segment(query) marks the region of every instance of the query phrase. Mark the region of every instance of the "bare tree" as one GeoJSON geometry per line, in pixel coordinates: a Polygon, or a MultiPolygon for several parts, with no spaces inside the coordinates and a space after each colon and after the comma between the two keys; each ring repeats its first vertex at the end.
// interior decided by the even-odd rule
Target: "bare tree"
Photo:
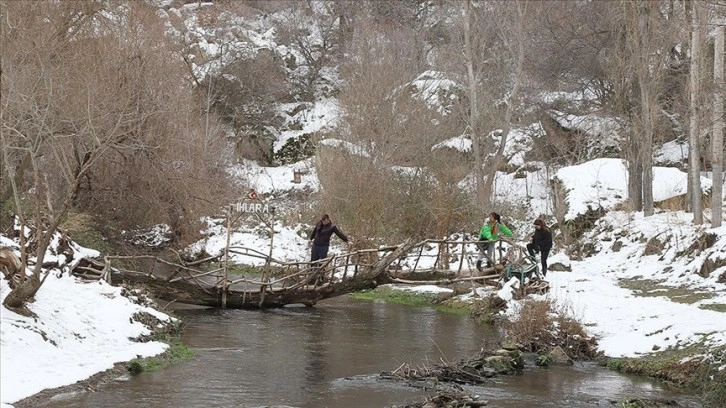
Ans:
{"type": "MultiPolygon", "coordinates": [[[[94,3],[52,4],[48,2],[32,3],[5,3],[0,6],[4,10],[2,48],[14,50],[3,62],[2,126],[0,133],[3,161],[15,204],[14,209],[21,224],[21,258],[25,269],[30,257],[28,252],[32,250],[35,256],[33,274],[19,283],[7,296],[3,303],[6,307],[23,312],[24,303],[36,293],[44,281],[41,277],[41,269],[47,249],[58,227],[72,206],[81,181],[91,167],[113,144],[114,138],[102,137],[94,132],[94,137],[86,140],[83,162],[74,167],[63,146],[66,141],[76,138],[79,128],[64,120],[56,113],[64,110],[62,105],[55,104],[58,97],[68,97],[67,80],[61,76],[58,67],[63,55],[79,41],[78,36],[92,25],[102,10],[94,3]],[[25,242],[26,229],[31,223],[35,228],[30,242],[25,242]],[[47,163],[55,163],[61,171],[57,173],[46,173],[47,163]],[[19,168],[29,170],[29,178],[15,170],[19,168]],[[55,176],[61,179],[60,185],[55,183],[55,176]]],[[[95,119],[91,104],[87,104],[86,115],[95,119]]],[[[86,131],[94,126],[92,122],[85,125],[86,131]]]]}
{"type": "Polygon", "coordinates": [[[508,140],[508,136],[512,126],[513,114],[518,108],[521,87],[524,80],[523,69],[526,56],[525,49],[525,43],[527,40],[527,34],[525,28],[527,25],[526,18],[528,17],[527,8],[528,2],[516,1],[516,8],[515,29],[513,33],[514,38],[514,42],[510,49],[515,64],[511,87],[507,96],[506,109],[503,117],[501,121],[501,138],[497,149],[488,166],[488,170],[483,193],[486,200],[483,202],[488,205],[491,204],[491,199],[494,187],[494,179],[504,159],[504,150],[508,140]]]}
{"type": "Polygon", "coordinates": [[[642,128],[642,133],[640,139],[640,166],[642,182],[643,211],[645,216],[650,216],[654,213],[653,190],[653,174],[652,169],[654,122],[654,112],[658,110],[655,105],[657,97],[654,82],[658,81],[652,78],[656,75],[652,71],[651,55],[653,51],[651,45],[652,38],[651,21],[651,10],[649,2],[640,2],[637,7],[638,57],[637,74],[640,87],[640,101],[642,128]]]}
{"type": "Polygon", "coordinates": [[[341,216],[355,235],[362,237],[387,236],[424,236],[430,234],[445,235],[457,221],[455,216],[447,218],[443,215],[457,204],[453,199],[447,202],[442,199],[448,195],[443,190],[455,187],[460,178],[454,181],[439,179],[433,174],[441,176],[454,166],[449,163],[432,159],[431,149],[438,142],[461,134],[464,129],[456,116],[451,114],[452,107],[460,98],[460,89],[447,73],[427,69],[420,45],[422,34],[418,28],[405,25],[380,24],[372,17],[367,19],[359,16],[351,22],[354,33],[346,48],[353,57],[340,66],[341,76],[347,79],[339,97],[344,117],[340,131],[332,137],[350,142],[349,149],[319,148],[318,174],[324,191],[324,208],[341,216]],[[391,222],[398,226],[395,232],[390,231],[391,222]],[[404,166],[406,170],[391,170],[404,166]]]}
{"type": "Polygon", "coordinates": [[[623,130],[620,155],[627,161],[628,175],[628,198],[631,210],[642,211],[647,216],[654,214],[653,187],[653,151],[655,135],[661,133],[659,126],[663,110],[664,96],[664,79],[668,70],[668,53],[664,52],[678,44],[677,38],[673,38],[678,32],[676,25],[661,14],[652,1],[634,2],[624,1],[610,12],[605,13],[608,19],[610,36],[604,48],[601,63],[604,73],[603,82],[610,85],[604,88],[603,107],[618,118],[623,130]]]}
{"type": "Polygon", "coordinates": [[[645,217],[654,213],[652,161],[655,127],[662,70],[664,65],[657,57],[657,50],[664,48],[663,44],[655,44],[655,37],[661,35],[658,25],[660,17],[658,13],[653,10],[650,2],[645,1],[636,3],[623,1],[623,23],[625,27],[625,42],[622,56],[618,59],[623,65],[617,66],[620,80],[616,89],[619,93],[621,113],[628,118],[629,123],[623,155],[628,161],[628,196],[632,210],[643,210],[645,217]]]}
{"type": "Polygon", "coordinates": [[[2,157],[14,204],[12,209],[25,227],[32,225],[35,230],[33,243],[21,243],[22,251],[35,254],[34,274],[5,299],[8,307],[19,307],[40,288],[41,265],[52,236],[71,210],[94,213],[123,228],[135,228],[166,221],[174,230],[176,239],[197,231],[189,225],[197,221],[205,208],[220,206],[213,198],[224,198],[224,155],[221,150],[224,140],[215,129],[213,117],[206,121],[191,89],[184,87],[184,69],[162,41],[164,26],[144,2],[124,3],[130,7],[116,7],[117,3],[40,1],[36,2],[4,2],[2,49],[11,51],[3,53],[2,90],[2,157]]]}
{"type": "MultiPolygon", "coordinates": [[[[430,130],[432,121],[443,117],[427,108],[426,102],[411,96],[415,91],[411,84],[426,66],[415,43],[419,40],[417,31],[408,28],[378,27],[372,19],[358,19],[354,27],[355,35],[349,48],[356,57],[341,65],[340,70],[346,82],[339,99],[344,109],[346,127],[343,136],[352,142],[361,143],[369,150],[380,165],[408,165],[421,156],[421,152],[436,142],[435,132],[430,130]]],[[[432,83],[437,78],[428,78],[432,83]]]]}
{"type": "Polygon", "coordinates": [[[473,145],[472,170],[476,205],[487,205],[491,203],[495,175],[502,167],[508,134],[513,122],[521,118],[523,107],[521,97],[525,63],[527,31],[527,18],[530,2],[476,2],[469,0],[465,2],[451,1],[442,9],[446,16],[440,18],[442,27],[448,29],[445,44],[437,44],[432,58],[433,63],[445,70],[459,74],[466,85],[466,92],[458,114],[472,140],[473,145]]]}
{"type": "Polygon", "coordinates": [[[464,52],[467,77],[469,108],[469,113],[468,128],[472,141],[474,160],[474,186],[476,194],[476,201],[479,203],[485,203],[487,199],[487,195],[482,184],[484,178],[482,146],[481,147],[482,132],[480,118],[479,95],[479,83],[481,73],[478,64],[475,69],[476,56],[472,38],[474,34],[472,32],[472,19],[474,15],[472,8],[471,0],[466,0],[463,22],[464,52]]]}
{"type": "Polygon", "coordinates": [[[688,170],[690,201],[690,209],[693,214],[693,222],[696,224],[703,224],[703,210],[700,177],[700,120],[701,110],[700,106],[701,78],[700,70],[702,25],[702,12],[700,9],[698,0],[692,0],[691,44],[690,84],[689,86],[691,106],[690,115],[689,150],[689,163],[688,170]]]}
{"type": "MultiPolygon", "coordinates": [[[[546,136],[536,140],[535,150],[527,157],[545,162],[555,167],[577,163],[597,157],[612,157],[620,152],[579,130],[562,127],[560,122],[553,120],[558,116],[557,112],[565,112],[574,114],[612,116],[621,114],[613,109],[612,96],[617,90],[621,71],[614,68],[621,63],[624,46],[615,42],[623,39],[625,30],[620,14],[623,8],[613,6],[622,4],[615,2],[578,2],[542,1],[532,3],[532,14],[538,17],[530,20],[531,30],[536,35],[530,36],[526,68],[527,78],[544,89],[562,91],[568,94],[596,95],[596,98],[579,98],[575,99],[557,98],[551,101],[539,99],[530,100],[530,105],[536,107],[541,122],[546,131],[546,136]]],[[[613,122],[613,127],[624,130],[624,121],[613,122]]]]}
{"type": "Polygon", "coordinates": [[[714,100],[712,113],[713,117],[712,137],[711,141],[712,153],[712,174],[713,186],[711,196],[712,227],[719,227],[722,223],[723,199],[723,161],[724,141],[723,137],[724,127],[724,92],[726,92],[726,88],[724,88],[724,25],[716,27],[714,46],[714,89],[713,96],[714,100]]]}
{"type": "Polygon", "coordinates": [[[344,22],[342,14],[335,13],[338,6],[333,2],[325,2],[313,4],[306,2],[297,2],[284,14],[285,18],[284,23],[280,25],[278,32],[278,41],[284,44],[288,44],[299,52],[302,57],[302,61],[287,61],[292,68],[290,77],[293,85],[301,99],[307,101],[313,101],[318,95],[319,91],[326,88],[330,90],[333,86],[324,83],[325,77],[322,73],[326,68],[330,68],[340,46],[342,33],[339,26],[344,22]]]}

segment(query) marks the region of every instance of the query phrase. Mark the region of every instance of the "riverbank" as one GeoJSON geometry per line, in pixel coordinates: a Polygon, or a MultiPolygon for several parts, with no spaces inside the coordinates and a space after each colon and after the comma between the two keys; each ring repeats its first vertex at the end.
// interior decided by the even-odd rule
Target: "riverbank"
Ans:
{"type": "MultiPolygon", "coordinates": [[[[134,375],[144,371],[152,371],[161,369],[175,363],[193,358],[195,353],[188,347],[178,342],[178,339],[169,338],[170,332],[167,327],[160,327],[161,331],[157,332],[157,336],[165,338],[170,347],[164,352],[156,356],[134,359],[127,362],[121,362],[114,364],[112,368],[95,374],[83,380],[64,386],[53,388],[45,389],[31,396],[15,402],[11,405],[15,408],[33,408],[42,406],[53,400],[61,400],[66,397],[85,392],[93,392],[110,383],[117,381],[125,381],[134,375]]],[[[178,334],[175,328],[174,333],[178,334]]]]}
{"type": "Polygon", "coordinates": [[[63,399],[64,396],[69,396],[85,392],[92,392],[111,382],[122,380],[130,375],[126,362],[122,363],[116,363],[112,368],[95,374],[85,379],[72,384],[54,388],[44,389],[37,393],[25,398],[12,403],[12,407],[17,408],[33,408],[40,407],[52,400],[56,400],[63,399]]]}
{"type": "MultiPolygon", "coordinates": [[[[466,316],[438,312],[426,307],[412,307],[377,301],[362,301],[345,296],[321,302],[313,308],[297,307],[259,311],[205,309],[201,310],[186,310],[179,314],[185,320],[183,340],[198,353],[194,360],[173,365],[161,371],[103,385],[95,390],[45,404],[46,408],[105,406],[132,408],[139,403],[161,407],[190,406],[228,407],[233,406],[347,407],[351,408],[392,407],[424,400],[432,391],[378,378],[382,371],[394,371],[404,362],[413,368],[445,362],[454,363],[478,354],[481,349],[494,350],[499,348],[498,331],[495,327],[482,327],[466,316]]],[[[572,367],[535,367],[532,357],[528,355],[524,372],[513,375],[501,375],[484,385],[476,386],[474,391],[492,407],[507,408],[545,406],[570,406],[584,408],[596,401],[617,401],[626,389],[629,395],[644,399],[661,397],[690,403],[684,406],[695,408],[694,399],[677,391],[671,391],[649,380],[640,380],[618,374],[592,363],[577,363],[572,367]]]]}
{"type": "MultiPolygon", "coordinates": [[[[193,358],[196,352],[180,342],[179,337],[182,324],[181,320],[167,311],[162,315],[155,315],[145,311],[134,313],[134,320],[144,324],[150,331],[133,340],[141,343],[152,342],[160,342],[167,345],[166,350],[159,354],[144,357],[138,356],[128,361],[114,363],[112,367],[76,382],[58,387],[44,389],[37,393],[12,403],[13,408],[29,408],[40,407],[51,401],[56,400],[86,392],[93,392],[110,383],[117,381],[126,381],[132,376],[145,371],[156,371],[175,363],[193,358]],[[170,316],[169,320],[160,320],[157,316],[170,316]]],[[[137,299],[148,307],[159,309],[144,293],[136,290],[137,299]]]]}
{"type": "MultiPolygon", "coordinates": [[[[113,381],[122,380],[128,376],[128,363],[122,365],[116,365],[113,369],[101,374],[95,375],[76,384],[51,390],[45,390],[31,398],[20,401],[14,405],[21,408],[35,406],[42,406],[43,402],[49,401],[52,399],[57,400],[67,394],[78,392],[84,392],[93,391],[113,381]]],[[[458,295],[453,296],[454,291],[448,288],[442,288],[429,285],[409,288],[413,289],[403,296],[396,296],[395,292],[400,292],[403,290],[392,289],[393,285],[386,285],[379,288],[384,290],[395,297],[398,303],[415,304],[420,305],[426,302],[438,302],[442,301],[446,305],[446,309],[442,308],[441,310],[456,310],[451,306],[456,305],[461,306],[470,294],[458,295]],[[420,298],[422,302],[414,301],[418,296],[415,295],[416,292],[421,293],[420,298]],[[454,298],[457,302],[451,302],[454,298]],[[446,295],[450,293],[452,297],[446,295]]],[[[369,292],[366,297],[371,298],[369,292]]],[[[525,310],[524,315],[529,315],[525,310]]],[[[650,406],[660,406],[651,404],[650,406]]]]}
{"type": "MultiPolygon", "coordinates": [[[[621,373],[648,377],[666,382],[686,393],[698,396],[704,407],[724,407],[724,370],[718,371],[719,363],[715,360],[703,359],[707,355],[723,355],[723,350],[708,350],[696,344],[679,351],[665,351],[640,358],[608,358],[598,351],[596,339],[587,336],[583,326],[569,318],[553,311],[552,304],[545,301],[528,299],[521,301],[522,307],[517,318],[513,321],[499,318],[497,325],[503,329],[504,337],[501,342],[508,350],[519,350],[529,354],[530,365],[566,365],[593,359],[600,365],[621,373]]],[[[502,304],[475,298],[468,295],[457,295],[455,291],[449,288],[426,285],[415,286],[405,285],[384,285],[361,295],[356,293],[352,297],[418,306],[427,305],[443,312],[455,310],[458,314],[465,310],[474,317],[479,314],[497,315],[498,310],[481,311],[481,305],[502,304]]],[[[462,391],[452,392],[445,379],[456,373],[470,371],[465,360],[452,365],[447,363],[444,367],[425,367],[433,373],[441,371],[447,374],[436,382],[442,387],[429,386],[441,391],[426,400],[406,405],[406,408],[425,407],[466,406],[475,396],[462,391]]],[[[623,407],[666,407],[681,403],[673,399],[646,399],[632,395],[622,395],[616,406],[623,407]]],[[[490,295],[496,297],[496,291],[489,288],[490,295]]],[[[488,354],[502,354],[491,349],[488,354]]],[[[490,320],[482,324],[492,324],[490,320]]]]}
{"type": "MultiPolygon", "coordinates": [[[[157,331],[173,331],[178,322],[171,316],[158,310],[157,306],[141,290],[112,286],[102,281],[90,282],[69,276],[63,270],[71,270],[82,258],[99,256],[96,251],[73,244],[74,259],[67,263],[64,255],[62,260],[49,251],[45,261],[56,261],[66,269],[49,269],[42,285],[29,305],[32,316],[22,315],[0,306],[0,403],[3,408],[46,390],[72,385],[103,372],[116,370],[118,363],[161,354],[169,349],[169,344],[153,337],[157,331]]],[[[0,302],[12,291],[8,282],[3,278],[0,282],[0,302]]],[[[17,243],[0,235],[0,244],[13,248],[17,243]]]]}
{"type": "MultiPolygon", "coordinates": [[[[508,295],[490,287],[477,287],[471,294],[457,295],[454,289],[429,285],[414,286],[408,285],[384,285],[357,298],[376,299],[414,305],[430,304],[439,310],[466,310],[476,316],[486,315],[484,322],[498,321],[505,333],[503,341],[522,345],[526,351],[540,354],[550,360],[551,351],[563,351],[574,360],[595,360],[613,370],[626,374],[645,376],[664,381],[700,396],[704,407],[726,407],[726,346],[717,342],[721,333],[714,331],[702,333],[701,341],[690,343],[684,341],[661,350],[655,345],[650,353],[639,353],[634,357],[610,356],[599,346],[599,338],[586,334],[596,330],[592,324],[586,325],[572,318],[573,308],[562,308],[556,297],[547,295],[516,299],[512,297],[506,303],[500,298],[508,295]],[[497,305],[488,310],[481,310],[493,305],[497,305]]],[[[559,283],[567,277],[570,292],[582,293],[584,284],[590,279],[572,279],[575,272],[550,272],[550,279],[559,283]]],[[[620,289],[621,285],[616,279],[609,288],[602,280],[597,285],[603,293],[620,289]]],[[[636,296],[630,301],[648,303],[650,296],[636,296]]],[[[690,307],[676,302],[673,308],[690,307]]],[[[611,338],[607,345],[617,344],[616,339],[611,338]]],[[[657,401],[651,401],[653,407],[661,406],[657,401]]],[[[592,307],[596,301],[596,297],[589,303],[592,307]]],[[[713,321],[717,328],[721,321],[713,321]]],[[[630,333],[622,333],[622,337],[628,337],[630,333]]],[[[612,308],[618,308],[613,300],[612,308]]],[[[653,334],[643,333],[651,338],[653,334]]]]}
{"type": "MultiPolygon", "coordinates": [[[[597,346],[605,361],[627,360],[612,367],[700,388],[719,404],[723,401],[724,346],[726,342],[726,267],[722,258],[726,250],[726,228],[714,229],[692,225],[684,212],[662,212],[648,218],[636,213],[612,212],[601,219],[565,252],[557,249],[550,260],[549,291],[546,295],[530,295],[528,300],[549,302],[553,312],[580,322],[587,335],[597,338],[597,346]],[[691,372],[671,364],[669,370],[648,368],[660,366],[645,359],[656,358],[671,350],[691,350],[688,360],[691,372]],[[694,381],[677,381],[675,373],[694,372],[694,381]],[[633,361],[643,361],[641,369],[633,361]]],[[[30,308],[39,315],[39,319],[24,318],[2,307],[2,320],[2,403],[9,404],[47,389],[72,384],[113,367],[118,362],[162,353],[168,346],[158,342],[137,343],[127,340],[148,336],[150,330],[134,316],[140,311],[157,314],[135,292],[101,283],[86,283],[53,271],[30,308]]],[[[275,248],[286,256],[303,260],[307,255],[306,239],[291,231],[276,237],[275,248]]],[[[511,292],[497,293],[507,307],[489,316],[514,322],[524,308],[524,301],[511,292]]],[[[485,290],[470,285],[461,298],[488,299],[485,290]]],[[[10,290],[4,281],[1,287],[3,298],[10,290]]],[[[217,254],[210,243],[206,249],[217,254]]],[[[172,319],[160,312],[160,319],[172,319]]],[[[9,239],[5,245],[15,245],[9,239]]]]}

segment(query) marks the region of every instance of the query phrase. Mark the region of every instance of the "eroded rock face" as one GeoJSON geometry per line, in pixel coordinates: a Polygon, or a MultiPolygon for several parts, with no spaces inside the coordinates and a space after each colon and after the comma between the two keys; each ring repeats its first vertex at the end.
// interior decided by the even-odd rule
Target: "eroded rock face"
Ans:
{"type": "Polygon", "coordinates": [[[696,238],[692,244],[686,249],[684,251],[680,251],[676,256],[692,256],[696,254],[700,253],[707,249],[712,247],[716,242],[718,240],[718,236],[712,233],[705,233],[700,236],[696,238]]]}

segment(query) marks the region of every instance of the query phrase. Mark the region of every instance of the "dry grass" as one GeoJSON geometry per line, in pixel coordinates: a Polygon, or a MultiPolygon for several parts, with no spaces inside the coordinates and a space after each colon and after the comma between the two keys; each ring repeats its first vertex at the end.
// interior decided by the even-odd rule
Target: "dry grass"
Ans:
{"type": "Polygon", "coordinates": [[[696,290],[691,288],[667,286],[662,284],[663,281],[646,279],[632,278],[622,279],[617,283],[620,287],[631,290],[635,296],[646,297],[665,297],[674,302],[686,304],[693,304],[700,301],[713,298],[714,294],[709,292],[696,290]]]}
{"type": "Polygon", "coordinates": [[[549,343],[549,341],[552,337],[550,332],[553,322],[553,314],[551,303],[544,301],[525,301],[517,319],[504,324],[508,339],[524,345],[532,351],[537,351],[542,348],[543,342],[549,343]]]}
{"type": "Polygon", "coordinates": [[[596,354],[596,340],[587,335],[581,324],[575,320],[555,310],[549,301],[535,301],[531,300],[524,303],[517,319],[504,324],[507,340],[523,345],[527,350],[533,352],[548,351],[558,345],[571,358],[577,360],[588,360],[594,358],[596,354]]]}

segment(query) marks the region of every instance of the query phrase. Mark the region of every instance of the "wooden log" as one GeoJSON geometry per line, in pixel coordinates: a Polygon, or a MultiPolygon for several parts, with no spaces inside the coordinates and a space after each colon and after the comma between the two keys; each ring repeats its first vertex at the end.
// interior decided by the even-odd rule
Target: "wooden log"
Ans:
{"type": "Polygon", "coordinates": [[[428,284],[433,285],[442,285],[453,284],[457,282],[472,281],[485,280],[498,278],[502,275],[499,274],[492,274],[494,275],[489,275],[474,277],[465,277],[449,279],[439,280],[408,280],[396,278],[393,278],[389,281],[396,283],[408,284],[417,285],[424,285],[428,284]]]}
{"type": "MultiPolygon", "coordinates": [[[[415,244],[406,243],[401,245],[378,261],[367,273],[360,273],[355,276],[323,285],[303,285],[293,289],[281,290],[276,290],[268,285],[263,285],[250,289],[240,290],[228,286],[225,307],[236,309],[252,309],[281,307],[292,304],[302,304],[310,307],[322,300],[350,293],[373,288],[377,285],[377,277],[384,273],[390,264],[410,250],[415,244]]],[[[210,282],[198,279],[193,281],[187,280],[175,280],[171,282],[166,279],[158,278],[152,274],[135,271],[118,270],[114,276],[114,283],[125,282],[144,285],[159,299],[197,305],[216,307],[222,307],[222,288],[215,282],[210,282]]]]}

